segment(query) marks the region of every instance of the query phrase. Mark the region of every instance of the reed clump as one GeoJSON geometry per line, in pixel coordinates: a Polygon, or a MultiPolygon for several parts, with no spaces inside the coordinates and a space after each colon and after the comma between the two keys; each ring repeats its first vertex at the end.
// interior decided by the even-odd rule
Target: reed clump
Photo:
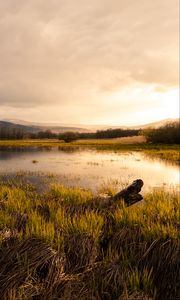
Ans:
{"type": "Polygon", "coordinates": [[[0,300],[59,299],[73,300],[78,299],[86,300],[91,299],[120,299],[124,300],[137,299],[147,300],[154,299],[178,299],[180,291],[179,278],[179,226],[179,211],[180,203],[177,191],[169,193],[163,190],[146,195],[145,200],[141,203],[127,208],[121,199],[118,204],[108,207],[100,197],[95,198],[91,192],[77,188],[67,188],[61,185],[52,185],[51,190],[43,194],[39,194],[33,189],[18,187],[12,183],[10,184],[0,183],[0,300]]]}

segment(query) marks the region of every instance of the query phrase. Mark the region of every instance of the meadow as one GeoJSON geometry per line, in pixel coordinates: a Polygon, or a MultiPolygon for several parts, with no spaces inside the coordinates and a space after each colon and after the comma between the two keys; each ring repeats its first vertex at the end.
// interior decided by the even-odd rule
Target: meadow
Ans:
{"type": "MultiPolygon", "coordinates": [[[[180,201],[178,189],[170,190],[163,188],[146,193],[142,201],[127,208],[122,199],[116,203],[109,201],[116,191],[115,187],[106,185],[101,188],[101,194],[94,194],[92,190],[78,187],[68,187],[51,180],[45,181],[48,188],[38,191],[38,186],[27,180],[23,173],[17,180],[7,176],[6,180],[0,179],[0,300],[47,300],[51,299],[74,300],[118,300],[175,300],[180,298],[179,271],[179,255],[180,245],[179,240],[180,218],[179,213],[180,201]]],[[[144,137],[130,138],[99,140],[79,140],[69,143],[57,140],[24,140],[0,141],[1,149],[38,148],[57,148],[63,150],[82,149],[111,150],[115,152],[132,151],[142,152],[152,157],[179,164],[179,145],[168,145],[145,143],[144,137]]],[[[38,165],[36,157],[31,161],[32,165],[38,165]]]]}
{"type": "Polygon", "coordinates": [[[1,180],[0,185],[0,299],[4,300],[57,299],[73,300],[78,299],[84,300],[117,299],[127,300],[134,299],[144,300],[157,299],[179,299],[180,292],[179,279],[179,213],[180,201],[177,191],[169,193],[163,189],[146,195],[144,200],[138,204],[126,207],[123,201],[116,203],[107,204],[106,197],[110,197],[116,192],[106,186],[104,192],[110,192],[105,197],[93,195],[91,191],[78,188],[68,188],[58,184],[51,184],[48,191],[39,194],[33,185],[25,182],[19,183],[10,181],[5,183],[1,180]]]}

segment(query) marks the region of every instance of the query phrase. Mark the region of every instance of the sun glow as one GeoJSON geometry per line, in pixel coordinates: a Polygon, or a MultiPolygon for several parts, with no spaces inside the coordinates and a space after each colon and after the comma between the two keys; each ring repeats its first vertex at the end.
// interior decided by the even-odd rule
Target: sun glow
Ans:
{"type": "Polygon", "coordinates": [[[165,119],[174,119],[179,118],[179,89],[177,88],[158,87],[158,89],[156,85],[143,85],[135,84],[134,86],[115,92],[106,96],[106,102],[109,108],[107,112],[105,117],[101,119],[99,117],[96,123],[116,125],[116,126],[125,124],[130,126],[131,125],[141,125],[158,121],[165,119]]]}
{"type": "Polygon", "coordinates": [[[180,115],[179,108],[179,89],[173,89],[161,94],[162,100],[164,101],[164,105],[162,109],[163,112],[165,117],[175,118],[179,118],[179,113],[180,115]]]}

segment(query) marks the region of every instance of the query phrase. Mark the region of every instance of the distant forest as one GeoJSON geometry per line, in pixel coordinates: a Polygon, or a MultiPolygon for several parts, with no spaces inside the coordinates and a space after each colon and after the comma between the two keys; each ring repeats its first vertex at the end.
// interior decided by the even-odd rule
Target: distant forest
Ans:
{"type": "Polygon", "coordinates": [[[173,143],[180,144],[180,122],[174,122],[158,128],[157,129],[149,128],[144,130],[130,129],[117,129],[99,130],[93,133],[66,132],[57,134],[50,131],[51,130],[42,131],[35,133],[24,131],[24,128],[18,128],[12,127],[14,128],[4,126],[0,126],[0,140],[11,140],[34,139],[55,139],[64,140],[65,142],[69,142],[80,139],[105,139],[114,138],[127,137],[141,135],[145,135],[147,142],[154,143],[173,143]]]}
{"type": "Polygon", "coordinates": [[[138,135],[139,134],[139,130],[127,129],[128,130],[122,129],[113,129],[103,130],[97,131],[93,133],[89,133],[69,132],[61,133],[57,134],[52,132],[49,130],[44,131],[40,131],[36,133],[33,133],[25,131],[21,128],[10,128],[1,126],[0,129],[0,139],[3,140],[11,140],[32,139],[56,139],[63,140],[69,137],[69,139],[75,140],[80,139],[97,139],[114,138],[132,136],[138,135]]]}
{"type": "Polygon", "coordinates": [[[180,122],[172,122],[174,123],[170,123],[164,126],[162,126],[156,129],[150,128],[146,129],[142,131],[141,132],[142,135],[146,136],[146,138],[147,142],[156,143],[178,144],[180,144],[180,122]]]}

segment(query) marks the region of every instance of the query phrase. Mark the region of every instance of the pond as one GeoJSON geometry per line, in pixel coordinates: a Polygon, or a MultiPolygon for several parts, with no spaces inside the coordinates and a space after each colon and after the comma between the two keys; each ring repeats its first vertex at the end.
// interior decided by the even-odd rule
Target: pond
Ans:
{"type": "Polygon", "coordinates": [[[149,158],[145,153],[132,151],[126,152],[101,151],[86,149],[66,151],[55,148],[50,149],[36,148],[27,148],[23,149],[0,149],[0,174],[3,175],[10,176],[13,174],[24,174],[31,179],[42,176],[52,177],[55,176],[56,180],[61,183],[73,186],[79,186],[95,190],[104,184],[116,183],[120,187],[121,187],[130,183],[134,180],[140,178],[144,181],[143,191],[147,191],[153,188],[164,187],[170,188],[179,186],[179,167],[161,160],[149,158]]]}

